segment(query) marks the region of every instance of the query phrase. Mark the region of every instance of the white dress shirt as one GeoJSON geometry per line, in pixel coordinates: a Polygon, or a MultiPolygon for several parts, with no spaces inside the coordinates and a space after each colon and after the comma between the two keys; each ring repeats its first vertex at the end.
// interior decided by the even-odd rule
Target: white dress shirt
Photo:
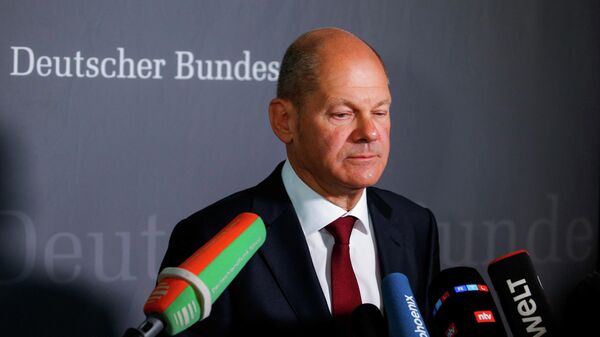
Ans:
{"type": "Polygon", "coordinates": [[[357,280],[361,295],[362,303],[371,303],[381,308],[379,268],[374,237],[367,205],[367,194],[365,189],[358,203],[352,210],[348,211],[332,203],[314,191],[299,178],[287,160],[282,168],[282,177],[285,188],[290,198],[307,241],[314,268],[331,312],[331,280],[330,273],[331,257],[334,241],[333,236],[324,228],[333,221],[342,216],[352,215],[358,219],[355,224],[350,237],[350,253],[351,261],[357,280]]]}

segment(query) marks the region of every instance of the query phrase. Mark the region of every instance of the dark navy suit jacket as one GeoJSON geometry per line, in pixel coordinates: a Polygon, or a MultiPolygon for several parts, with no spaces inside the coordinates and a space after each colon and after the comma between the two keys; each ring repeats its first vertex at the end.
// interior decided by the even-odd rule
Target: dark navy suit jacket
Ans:
{"type": "MultiPolygon", "coordinates": [[[[282,182],[280,164],[269,177],[256,186],[229,196],[182,220],[173,230],[161,268],[178,265],[191,255],[237,215],[243,212],[252,212],[258,214],[264,222],[267,230],[266,241],[214,304],[210,316],[177,336],[309,336],[333,336],[332,318],[313,267],[307,244],[297,216],[282,182]]],[[[428,210],[394,193],[376,188],[367,188],[368,207],[374,232],[382,277],[393,272],[402,272],[408,277],[417,302],[426,321],[430,308],[428,301],[428,285],[440,270],[437,226],[433,214],[428,210]]]]}

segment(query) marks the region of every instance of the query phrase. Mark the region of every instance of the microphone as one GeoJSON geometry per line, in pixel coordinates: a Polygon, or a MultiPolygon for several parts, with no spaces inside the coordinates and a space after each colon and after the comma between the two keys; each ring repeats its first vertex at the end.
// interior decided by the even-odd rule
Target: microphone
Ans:
{"type": "Polygon", "coordinates": [[[164,268],[159,274],[157,284],[145,303],[143,310],[147,318],[137,329],[129,328],[125,333],[124,337],[154,337],[164,329],[168,335],[174,335],[188,328],[197,322],[209,316],[212,304],[222,293],[249,260],[263,244],[266,238],[266,230],[262,219],[254,213],[245,212],[238,215],[228,224],[193,254],[177,267],[164,268]]]}
{"type": "Polygon", "coordinates": [[[430,303],[434,303],[432,331],[435,336],[456,337],[487,336],[485,337],[507,336],[497,308],[488,287],[480,273],[475,268],[459,266],[442,270],[432,282],[430,288],[430,303]]]}
{"type": "MultiPolygon", "coordinates": [[[[564,303],[566,310],[563,320],[562,330],[560,330],[562,336],[586,336],[591,331],[597,329],[596,321],[598,314],[597,304],[600,303],[600,273],[597,271],[592,271],[576,284],[574,288],[568,293],[566,301],[564,303]]],[[[558,328],[556,325],[552,328],[558,328]]]]}
{"type": "Polygon", "coordinates": [[[389,337],[405,337],[410,336],[429,337],[429,334],[411,289],[408,278],[402,273],[397,272],[386,275],[382,281],[382,292],[385,315],[387,319],[389,332],[389,337]]]}
{"type": "Polygon", "coordinates": [[[519,250],[493,260],[488,266],[488,273],[498,296],[510,329],[515,337],[552,336],[552,315],[549,303],[545,295],[540,279],[533,266],[531,258],[526,250],[519,250]]]}
{"type": "Polygon", "coordinates": [[[387,337],[386,322],[379,308],[373,304],[369,303],[363,303],[354,309],[351,316],[353,335],[355,337],[387,337]]]}

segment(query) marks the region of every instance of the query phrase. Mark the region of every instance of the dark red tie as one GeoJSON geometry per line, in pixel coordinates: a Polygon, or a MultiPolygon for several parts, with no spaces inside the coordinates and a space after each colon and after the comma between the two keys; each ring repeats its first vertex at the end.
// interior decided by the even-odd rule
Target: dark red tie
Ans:
{"type": "Polygon", "coordinates": [[[334,317],[350,316],[353,310],[362,303],[360,292],[354,271],[351,264],[349,248],[349,240],[356,218],[351,216],[345,216],[337,219],[327,226],[326,230],[332,234],[335,240],[333,248],[331,260],[332,306],[332,313],[334,317]]]}

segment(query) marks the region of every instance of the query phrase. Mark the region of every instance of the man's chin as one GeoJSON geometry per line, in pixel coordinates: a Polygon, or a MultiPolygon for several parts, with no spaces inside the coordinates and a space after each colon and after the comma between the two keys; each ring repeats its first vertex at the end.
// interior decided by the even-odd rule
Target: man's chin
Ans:
{"type": "Polygon", "coordinates": [[[383,171],[378,165],[376,166],[370,166],[366,167],[362,166],[357,166],[351,167],[346,171],[347,173],[346,175],[347,181],[352,183],[352,185],[363,186],[367,187],[376,184],[379,180],[382,175],[383,171]]]}
{"type": "Polygon", "coordinates": [[[351,178],[346,181],[347,186],[349,186],[353,189],[363,189],[374,185],[379,181],[380,175],[373,175],[371,176],[366,176],[360,177],[356,176],[350,177],[351,178]]]}

